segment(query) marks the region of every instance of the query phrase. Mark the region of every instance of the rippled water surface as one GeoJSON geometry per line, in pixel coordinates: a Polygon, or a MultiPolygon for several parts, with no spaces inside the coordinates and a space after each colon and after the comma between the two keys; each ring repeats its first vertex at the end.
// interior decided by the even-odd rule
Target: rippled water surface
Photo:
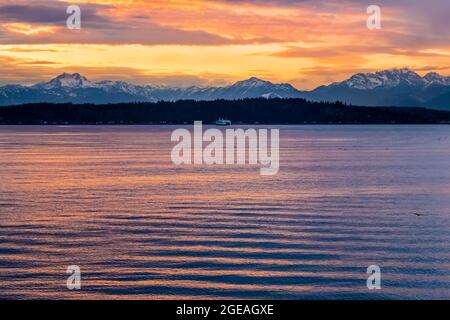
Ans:
{"type": "Polygon", "coordinates": [[[172,126],[112,126],[20,127],[0,127],[0,298],[134,298],[138,299],[173,298],[375,299],[380,298],[450,298],[450,126],[288,126],[280,128],[281,160],[280,173],[273,177],[261,177],[256,166],[175,167],[170,160],[172,126]],[[82,290],[73,292],[66,289],[66,267],[77,264],[82,270],[82,290]],[[382,290],[370,291],[366,288],[367,267],[374,264],[382,269],[382,290]]]}

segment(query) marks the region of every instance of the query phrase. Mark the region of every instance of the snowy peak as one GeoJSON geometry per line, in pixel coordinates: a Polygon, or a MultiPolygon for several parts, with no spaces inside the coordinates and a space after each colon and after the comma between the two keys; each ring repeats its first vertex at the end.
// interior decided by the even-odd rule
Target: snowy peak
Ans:
{"type": "Polygon", "coordinates": [[[65,88],[73,89],[82,88],[87,88],[92,87],[95,85],[85,77],[77,73],[70,74],[68,73],[63,73],[55,78],[49,81],[49,82],[37,84],[36,87],[48,90],[54,89],[65,88]]]}
{"type": "Polygon", "coordinates": [[[124,81],[116,81],[104,80],[106,81],[102,81],[93,83],[93,87],[101,89],[108,91],[116,91],[125,92],[131,94],[136,94],[141,93],[151,88],[132,84],[124,81]]]}
{"type": "Polygon", "coordinates": [[[432,85],[446,86],[450,86],[450,77],[446,77],[439,74],[435,72],[431,72],[427,74],[423,77],[423,78],[429,86],[432,85]]]}
{"type": "Polygon", "coordinates": [[[371,90],[379,87],[390,88],[396,87],[400,85],[415,86],[422,85],[424,81],[422,77],[416,73],[406,68],[396,69],[380,71],[375,73],[359,73],[353,76],[349,79],[344,81],[345,82],[334,84],[337,85],[341,85],[356,89],[365,90],[371,90]]]}
{"type": "Polygon", "coordinates": [[[86,78],[78,73],[64,73],[47,82],[39,83],[32,87],[45,90],[55,90],[62,89],[64,90],[83,89],[93,88],[101,90],[110,91],[122,92],[130,94],[136,94],[141,93],[147,89],[150,89],[150,87],[145,87],[137,85],[122,81],[115,81],[107,80],[96,82],[91,81],[86,78]]]}
{"type": "Polygon", "coordinates": [[[237,82],[231,87],[250,88],[255,88],[265,86],[269,86],[273,85],[271,82],[262,80],[258,78],[254,77],[253,77],[246,80],[237,82]]]}
{"type": "Polygon", "coordinates": [[[393,87],[397,86],[401,84],[416,85],[420,85],[423,79],[416,73],[406,68],[401,69],[387,70],[375,73],[378,78],[382,80],[383,84],[388,87],[393,87]]]}
{"type": "Polygon", "coordinates": [[[237,82],[225,89],[233,93],[233,95],[239,98],[252,97],[284,97],[289,98],[287,97],[295,98],[302,97],[302,93],[289,84],[275,84],[269,81],[262,80],[256,77],[252,77],[247,80],[237,82]]]}
{"type": "Polygon", "coordinates": [[[258,98],[262,97],[267,98],[277,97],[288,98],[304,98],[303,93],[288,84],[277,84],[254,77],[253,77],[246,80],[237,82],[231,86],[220,88],[216,91],[214,96],[217,98],[222,99],[232,100],[250,98],[258,98]]]}
{"type": "Polygon", "coordinates": [[[386,70],[373,73],[359,73],[354,75],[350,78],[340,83],[333,84],[333,86],[342,86],[355,89],[364,90],[372,90],[376,88],[392,88],[400,86],[419,87],[423,87],[435,85],[438,86],[450,86],[450,77],[446,77],[432,71],[423,77],[422,77],[415,72],[403,67],[402,69],[398,69],[386,70]]]}
{"type": "Polygon", "coordinates": [[[296,90],[292,85],[288,84],[275,84],[269,81],[264,80],[254,77],[253,77],[246,80],[237,82],[233,85],[230,87],[247,88],[274,88],[278,90],[296,90]]]}
{"type": "Polygon", "coordinates": [[[439,108],[450,109],[450,77],[446,77],[432,72],[422,77],[417,73],[406,68],[400,69],[385,70],[373,73],[359,73],[342,82],[335,83],[331,85],[320,87],[312,91],[307,94],[307,99],[318,101],[328,101],[330,102],[341,101],[349,104],[367,106],[387,106],[414,107],[421,106],[429,108],[439,108]]]}

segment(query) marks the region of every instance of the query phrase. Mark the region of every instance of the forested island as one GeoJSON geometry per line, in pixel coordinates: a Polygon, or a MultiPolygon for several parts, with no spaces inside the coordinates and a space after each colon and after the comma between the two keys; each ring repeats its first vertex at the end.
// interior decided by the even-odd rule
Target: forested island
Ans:
{"type": "Polygon", "coordinates": [[[400,107],[374,107],[352,106],[341,103],[324,103],[310,102],[303,99],[275,99],[255,98],[257,99],[203,101],[185,100],[170,102],[110,104],[101,105],[87,104],[56,104],[42,103],[13,106],[0,107],[0,125],[49,125],[72,124],[191,124],[197,120],[207,123],[212,123],[219,118],[229,119],[235,124],[450,124],[450,111],[444,111],[422,108],[400,107]]]}

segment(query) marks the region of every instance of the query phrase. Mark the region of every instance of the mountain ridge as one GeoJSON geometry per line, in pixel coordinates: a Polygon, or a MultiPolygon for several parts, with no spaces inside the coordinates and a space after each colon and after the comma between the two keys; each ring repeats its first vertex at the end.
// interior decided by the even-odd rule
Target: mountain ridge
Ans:
{"type": "Polygon", "coordinates": [[[92,81],[78,73],[63,73],[47,82],[41,82],[30,86],[18,85],[6,85],[0,87],[0,106],[45,102],[54,103],[91,103],[95,104],[189,100],[207,101],[223,99],[228,100],[236,100],[250,98],[263,98],[267,99],[286,98],[300,98],[313,101],[335,102],[339,101],[354,105],[377,106],[403,106],[407,107],[416,106],[450,110],[450,78],[434,72],[427,73],[423,77],[411,70],[406,68],[385,70],[372,73],[358,73],[343,81],[321,86],[311,91],[301,91],[287,83],[277,84],[254,77],[221,87],[177,87],[133,84],[128,82],[108,80],[92,81]]]}

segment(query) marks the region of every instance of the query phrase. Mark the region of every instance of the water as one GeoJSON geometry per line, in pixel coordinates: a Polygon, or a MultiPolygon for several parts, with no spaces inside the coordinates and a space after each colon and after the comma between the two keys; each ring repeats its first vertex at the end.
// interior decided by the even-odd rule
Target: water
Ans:
{"type": "Polygon", "coordinates": [[[0,298],[141,299],[236,298],[309,299],[395,299],[450,298],[450,126],[281,126],[281,172],[275,177],[260,177],[258,167],[175,167],[170,160],[170,135],[174,127],[146,126],[81,126],[49,127],[0,127],[0,298]],[[77,264],[82,270],[82,290],[73,293],[66,288],[66,267],[77,264]],[[382,290],[369,291],[366,286],[367,266],[380,265],[382,273],[382,290]]]}

